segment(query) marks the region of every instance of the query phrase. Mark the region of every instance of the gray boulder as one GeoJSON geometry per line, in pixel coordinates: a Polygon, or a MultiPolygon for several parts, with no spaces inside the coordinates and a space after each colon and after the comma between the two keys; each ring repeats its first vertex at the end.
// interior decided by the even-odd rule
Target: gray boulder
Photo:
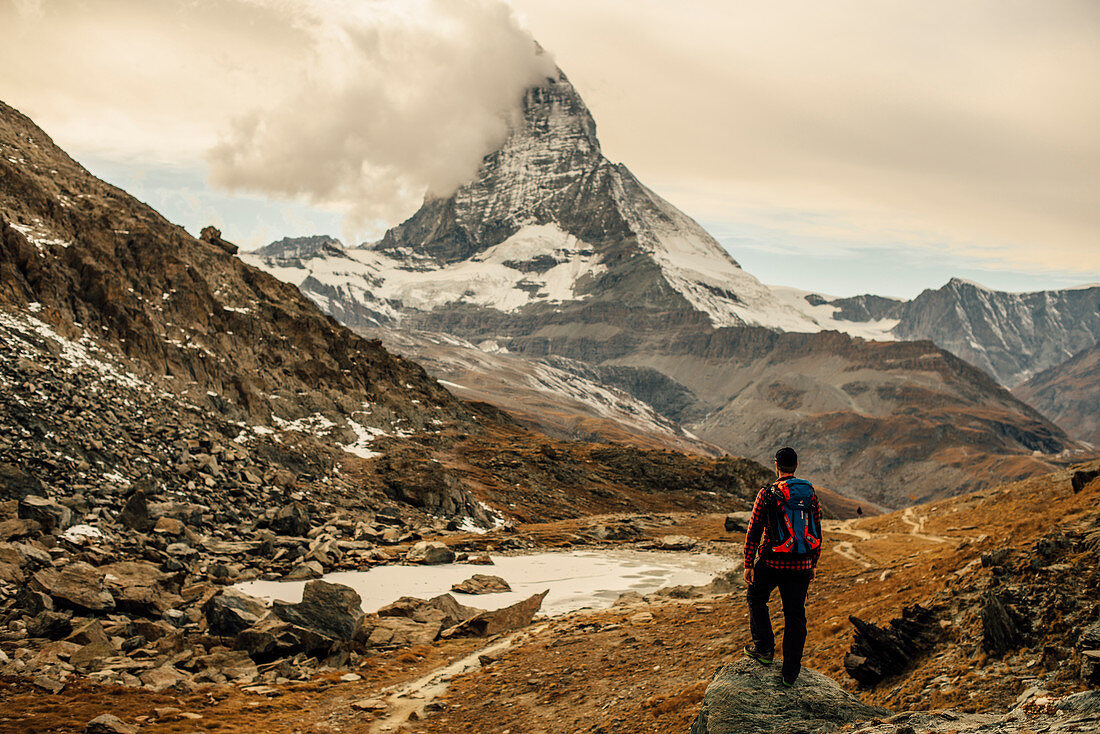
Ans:
{"type": "Polygon", "coordinates": [[[363,617],[362,602],[359,594],[349,587],[318,580],[307,582],[304,588],[302,601],[296,604],[274,601],[273,612],[281,620],[310,630],[335,640],[352,640],[363,617]]]}
{"type": "Polygon", "coordinates": [[[690,734],[741,734],[748,731],[757,734],[810,734],[832,730],[846,723],[890,716],[889,710],[865,704],[844,690],[833,680],[814,670],[805,668],[791,689],[781,684],[778,662],[767,667],[748,658],[742,658],[721,668],[706,690],[701,710],[691,728],[690,734]]]}
{"type": "Polygon", "coordinates": [[[219,594],[210,598],[201,608],[206,619],[210,634],[218,636],[234,636],[259,622],[267,614],[267,607],[263,601],[232,588],[226,588],[219,594]]]}
{"type": "Polygon", "coordinates": [[[456,553],[443,543],[436,541],[419,541],[407,553],[405,558],[407,562],[431,565],[449,563],[454,562],[456,553]]]}
{"type": "Polygon", "coordinates": [[[140,731],[138,727],[124,722],[117,717],[111,714],[103,714],[91,720],[86,726],[84,730],[85,734],[136,734],[140,731]]]}

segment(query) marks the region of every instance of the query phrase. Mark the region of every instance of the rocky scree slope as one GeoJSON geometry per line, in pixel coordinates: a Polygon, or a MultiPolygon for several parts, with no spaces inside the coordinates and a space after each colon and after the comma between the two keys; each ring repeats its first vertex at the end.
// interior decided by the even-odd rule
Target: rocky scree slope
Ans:
{"type": "Polygon", "coordinates": [[[1014,394],[1066,430],[1068,434],[1079,440],[1086,441],[1095,446],[1100,446],[1100,343],[1081,351],[1065,362],[1041,372],[1016,388],[1014,394]]]}
{"type": "MultiPolygon", "coordinates": [[[[964,490],[1000,478],[1049,471],[1060,453],[1077,447],[1060,429],[1018,401],[980,372],[928,343],[881,344],[822,330],[822,323],[746,274],[699,225],[644,187],[623,166],[610,163],[600,151],[591,114],[563,74],[527,91],[523,121],[500,150],[486,157],[475,179],[447,198],[429,199],[415,215],[370,246],[340,250],[330,238],[284,240],[244,258],[299,287],[332,315],[360,329],[378,324],[455,335],[488,351],[506,349],[525,358],[551,362],[577,379],[622,389],[715,446],[764,461],[784,442],[800,446],[816,479],[840,492],[891,505],[964,490]]],[[[506,408],[515,400],[486,389],[484,398],[506,408]]],[[[870,315],[883,317],[881,302],[864,304],[870,315]]],[[[469,359],[452,354],[458,371],[469,359]]],[[[548,412],[571,412],[550,404],[548,412]]]]}

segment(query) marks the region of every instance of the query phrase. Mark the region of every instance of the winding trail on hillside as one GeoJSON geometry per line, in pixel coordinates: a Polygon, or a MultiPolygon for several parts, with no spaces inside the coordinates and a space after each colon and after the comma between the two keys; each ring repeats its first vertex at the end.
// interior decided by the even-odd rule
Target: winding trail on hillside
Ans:
{"type": "MultiPolygon", "coordinates": [[[[870,568],[875,565],[871,560],[856,550],[854,543],[847,541],[838,541],[833,544],[832,549],[837,554],[866,568],[870,568]]],[[[823,529],[827,532],[853,536],[861,540],[868,540],[873,536],[870,532],[855,527],[856,518],[852,518],[837,523],[831,527],[827,526],[823,529]]]]}
{"type": "Polygon", "coordinates": [[[922,515],[916,518],[913,507],[906,507],[900,518],[902,522],[910,526],[909,534],[920,539],[936,543],[947,543],[950,539],[942,536],[926,534],[923,532],[928,516],[922,515]]]}

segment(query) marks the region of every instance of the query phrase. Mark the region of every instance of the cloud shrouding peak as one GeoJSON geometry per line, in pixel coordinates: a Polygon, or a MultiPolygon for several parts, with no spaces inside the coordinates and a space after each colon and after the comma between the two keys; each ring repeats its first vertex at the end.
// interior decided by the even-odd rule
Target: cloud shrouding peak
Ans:
{"type": "Polygon", "coordinates": [[[341,206],[350,213],[352,226],[373,229],[410,213],[423,194],[446,195],[473,176],[483,156],[500,146],[519,117],[524,90],[554,72],[554,62],[517,23],[509,7],[495,0],[373,0],[368,2],[275,4],[302,33],[309,47],[298,77],[273,103],[237,115],[208,154],[212,181],[220,186],[341,206]]]}

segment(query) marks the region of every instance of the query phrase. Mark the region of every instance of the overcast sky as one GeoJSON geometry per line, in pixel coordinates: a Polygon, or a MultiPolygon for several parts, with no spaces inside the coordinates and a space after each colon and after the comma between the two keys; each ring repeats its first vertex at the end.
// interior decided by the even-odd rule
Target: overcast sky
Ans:
{"type": "Polygon", "coordinates": [[[91,171],[127,189],[193,231],[210,222],[247,248],[287,235],[326,232],[353,239],[372,238],[413,212],[426,190],[445,192],[466,177],[506,133],[519,92],[556,61],[576,84],[596,118],[604,153],[705,225],[748,270],[767,282],[842,295],[865,292],[910,296],[956,275],[1015,291],[1100,281],[1100,7],[1091,0],[862,0],[738,2],[701,0],[510,0],[511,8],[495,0],[0,0],[0,99],[27,113],[91,171]],[[533,36],[549,54],[531,52],[533,36]]]}

